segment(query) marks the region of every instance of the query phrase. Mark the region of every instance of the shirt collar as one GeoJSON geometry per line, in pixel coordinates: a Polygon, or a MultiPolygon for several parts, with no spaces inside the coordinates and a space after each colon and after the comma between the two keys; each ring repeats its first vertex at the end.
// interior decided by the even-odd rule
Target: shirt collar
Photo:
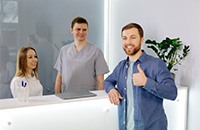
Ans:
{"type": "MultiPolygon", "coordinates": [[[[141,63],[146,61],[147,55],[145,51],[143,49],[142,51],[143,53],[142,54],[137,60],[137,61],[134,62],[140,61],[141,63]]],[[[129,63],[129,57],[127,55],[126,62],[129,63]]]]}
{"type": "Polygon", "coordinates": [[[147,55],[145,51],[143,50],[141,51],[143,52],[142,54],[139,58],[138,61],[142,62],[141,63],[146,61],[147,57],[147,55]]]}

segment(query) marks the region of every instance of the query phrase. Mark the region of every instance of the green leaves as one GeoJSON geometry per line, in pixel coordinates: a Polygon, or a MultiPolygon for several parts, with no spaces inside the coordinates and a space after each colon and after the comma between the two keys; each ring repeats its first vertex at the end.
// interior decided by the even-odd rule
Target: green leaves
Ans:
{"type": "Polygon", "coordinates": [[[155,40],[149,40],[151,39],[146,40],[147,48],[149,48],[153,50],[157,55],[159,58],[163,60],[166,64],[168,69],[171,70],[176,64],[180,64],[181,61],[188,55],[190,50],[189,45],[188,46],[186,45],[183,46],[182,41],[181,42],[180,38],[175,38],[171,39],[167,37],[165,39],[160,42],[156,42],[155,40]]]}

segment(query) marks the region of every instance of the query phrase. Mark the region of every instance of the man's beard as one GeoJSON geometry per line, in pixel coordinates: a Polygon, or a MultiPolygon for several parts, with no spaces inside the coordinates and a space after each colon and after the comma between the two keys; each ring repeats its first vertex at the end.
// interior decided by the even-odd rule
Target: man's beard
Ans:
{"type": "MultiPolygon", "coordinates": [[[[125,52],[128,56],[132,56],[136,54],[141,48],[140,44],[139,46],[135,47],[130,51],[127,51],[126,48],[123,48],[125,52]]],[[[129,49],[128,48],[128,50],[129,50],[129,49]]]]}

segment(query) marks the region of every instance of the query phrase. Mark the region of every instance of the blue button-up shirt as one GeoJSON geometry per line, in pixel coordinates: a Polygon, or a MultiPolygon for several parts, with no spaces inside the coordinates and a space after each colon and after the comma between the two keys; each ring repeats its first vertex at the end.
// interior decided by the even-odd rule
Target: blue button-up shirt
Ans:
{"type": "MultiPolygon", "coordinates": [[[[165,64],[161,59],[153,57],[146,54],[143,50],[143,53],[138,60],[134,63],[133,68],[133,73],[138,73],[137,66],[139,63],[147,78],[146,86],[133,86],[134,104],[134,130],[167,130],[167,118],[164,111],[163,106],[163,99],[175,100],[177,96],[177,88],[173,79],[170,73],[165,64]]],[[[104,86],[107,93],[113,88],[117,90],[123,97],[118,106],[119,130],[126,130],[126,126],[127,100],[127,86],[126,81],[129,64],[129,57],[128,59],[123,60],[117,65],[112,74],[109,75],[104,82],[104,86]]]]}

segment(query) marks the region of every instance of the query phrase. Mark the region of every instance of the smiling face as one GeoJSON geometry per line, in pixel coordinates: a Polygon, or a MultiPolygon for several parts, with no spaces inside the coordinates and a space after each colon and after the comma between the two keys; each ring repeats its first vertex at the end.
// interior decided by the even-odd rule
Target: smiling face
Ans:
{"type": "Polygon", "coordinates": [[[24,47],[20,48],[17,54],[17,59],[16,72],[16,76],[23,76],[21,77],[25,76],[26,77],[27,75],[36,76],[37,79],[38,69],[38,61],[37,54],[35,49],[29,46],[28,47],[24,47]]]}
{"type": "Polygon", "coordinates": [[[125,52],[128,56],[133,56],[137,54],[141,49],[142,41],[143,43],[143,38],[140,37],[139,32],[137,28],[129,28],[131,29],[127,29],[123,30],[122,35],[122,41],[123,45],[122,45],[125,52]]]}
{"type": "Polygon", "coordinates": [[[72,29],[71,27],[71,33],[73,34],[74,38],[75,41],[82,42],[86,40],[86,38],[88,31],[88,25],[85,23],[75,23],[73,27],[72,29]]]}
{"type": "Polygon", "coordinates": [[[27,68],[28,72],[32,72],[32,70],[36,68],[38,64],[38,59],[35,51],[31,49],[30,48],[27,52],[26,56],[27,60],[27,68]]]}

